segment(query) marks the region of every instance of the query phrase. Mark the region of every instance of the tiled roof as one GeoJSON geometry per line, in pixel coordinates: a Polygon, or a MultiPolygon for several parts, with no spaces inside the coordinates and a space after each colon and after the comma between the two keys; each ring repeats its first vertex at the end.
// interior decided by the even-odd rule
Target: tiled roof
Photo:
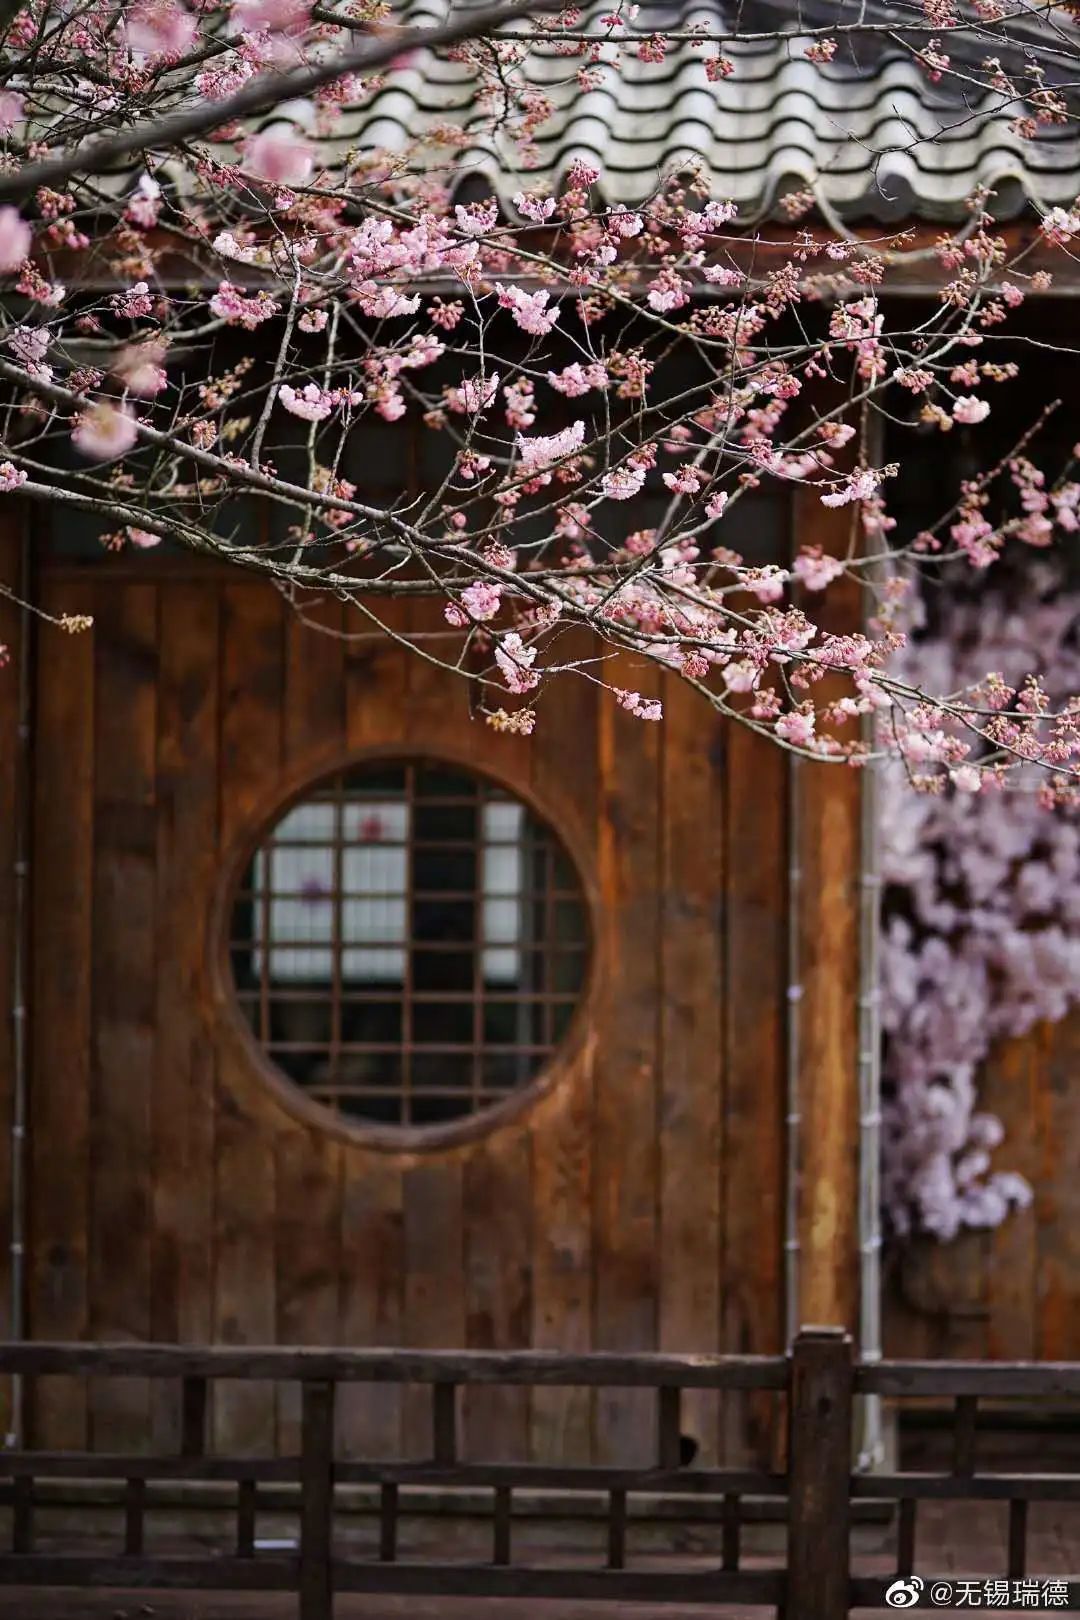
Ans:
{"type": "MultiPolygon", "coordinates": [[[[528,82],[549,97],[555,113],[537,132],[540,167],[523,171],[512,142],[481,132],[468,68],[420,53],[411,65],[396,69],[368,106],[344,109],[333,138],[323,143],[324,161],[335,167],[349,150],[400,152],[434,126],[449,123],[478,130],[475,140],[453,155],[435,152],[432,162],[453,166],[452,184],[459,187],[470,177],[506,201],[521,187],[545,192],[557,187],[575,155],[595,159],[609,202],[639,203],[654,191],[661,177],[692,161],[703,167],[716,193],[736,200],[743,220],[770,215],[784,192],[812,187],[823,203],[845,219],[891,221],[914,215],[945,221],[962,216],[965,200],[979,184],[996,188],[995,214],[1016,216],[1030,200],[1048,206],[1072,202],[1080,189],[1080,136],[1072,123],[1049,128],[1028,142],[1010,130],[1017,108],[985,102],[973,113],[952,87],[931,85],[916,63],[896,50],[863,52],[869,66],[838,58],[829,65],[814,65],[790,42],[724,44],[736,67],[731,77],[711,84],[702,63],[718,48],[674,45],[662,64],[645,64],[626,51],[621,71],[607,71],[601,88],[585,92],[575,80],[579,62],[545,47],[530,52],[523,72],[528,82]]],[[[723,0],[700,0],[682,10],[677,27],[723,30],[723,0]]],[[[415,26],[444,20],[443,0],[410,0],[404,20],[415,26]]],[[[660,26],[660,12],[643,5],[634,31],[660,26]]],[[[583,29],[606,8],[593,2],[584,7],[583,29]]],[[[309,122],[311,110],[296,104],[287,111],[301,123],[309,122]]]]}

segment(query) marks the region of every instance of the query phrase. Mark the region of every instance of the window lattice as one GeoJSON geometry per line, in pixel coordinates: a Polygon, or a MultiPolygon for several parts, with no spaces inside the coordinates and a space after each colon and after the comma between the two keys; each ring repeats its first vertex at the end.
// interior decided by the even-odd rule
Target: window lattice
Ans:
{"type": "Polygon", "coordinates": [[[251,859],[234,902],[230,950],[238,999],[258,1041],[275,1063],[313,1098],[357,1121],[404,1126],[442,1124],[482,1110],[533,1079],[564,1036],[584,982],[588,943],[584,901],[577,875],[557,839],[526,806],[481,777],[432,763],[359,766],[320,785],[283,815],[251,859]]]}

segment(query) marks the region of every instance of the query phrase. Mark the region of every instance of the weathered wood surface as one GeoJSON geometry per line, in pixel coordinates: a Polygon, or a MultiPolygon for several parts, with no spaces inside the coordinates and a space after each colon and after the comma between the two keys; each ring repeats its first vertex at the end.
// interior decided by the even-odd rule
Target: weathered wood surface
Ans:
{"type": "Polygon", "coordinates": [[[1006,1138],[993,1154],[995,1165],[1027,1176],[1034,1192],[1032,1207],[1012,1214],[992,1233],[968,1232],[949,1244],[918,1238],[901,1249],[889,1266],[885,1304],[885,1348],[892,1355],[925,1358],[1059,1360],[1080,1350],[1080,1190],[1080,1109],[1077,1105],[1077,1076],[1080,1071],[1080,1010],[1055,1025],[1040,1025],[1026,1036],[1003,1041],[993,1051],[978,1075],[979,1107],[1001,1118],[1006,1138]]]}
{"type": "MultiPolygon", "coordinates": [[[[786,767],[777,752],[716,721],[673,681],[635,666],[625,680],[664,692],[672,730],[642,724],[590,682],[558,682],[544,696],[534,738],[504,738],[470,716],[463,686],[399,652],[336,604],[306,600],[301,617],[268,586],[236,576],[111,571],[105,566],[48,572],[42,586],[50,605],[97,615],[94,634],[60,641],[38,669],[35,781],[33,1227],[28,1263],[30,1332],[39,1338],[142,1337],[243,1346],[277,1342],[494,1349],[778,1351],[786,886],[783,840],[786,767]],[[428,751],[489,771],[535,802],[571,848],[591,904],[595,956],[587,1009],[547,1088],[514,1117],[453,1147],[396,1152],[322,1129],[291,1111],[249,1055],[220,974],[221,878],[287,794],[351,757],[392,749],[428,751]]],[[[513,1452],[611,1462],[654,1456],[656,1421],[647,1397],[543,1383],[537,1389],[469,1390],[462,1396],[463,1454],[494,1461],[513,1452]]],[[[343,1456],[424,1455],[428,1414],[412,1393],[343,1388],[335,1419],[343,1456]]],[[[297,1448],[301,1418],[295,1393],[223,1384],[213,1392],[211,1434],[217,1445],[265,1455],[297,1448]]],[[[763,1408],[710,1392],[685,1398],[681,1420],[706,1461],[748,1462],[769,1452],[763,1408]]],[[[42,1388],[33,1435],[55,1448],[85,1443],[90,1415],[83,1386],[42,1388]]],[[[157,1449],[180,1432],[179,1396],[163,1386],[123,1396],[137,1402],[115,1418],[157,1449]]],[[[432,630],[438,609],[390,606],[432,630]]],[[[95,1441],[109,1447],[112,1417],[95,1407],[95,1441]]]]}

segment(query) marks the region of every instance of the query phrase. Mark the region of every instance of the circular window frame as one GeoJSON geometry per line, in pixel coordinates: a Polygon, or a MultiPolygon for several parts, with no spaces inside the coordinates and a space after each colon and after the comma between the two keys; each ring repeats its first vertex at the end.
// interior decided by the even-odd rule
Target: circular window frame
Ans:
{"type": "Polygon", "coordinates": [[[467,1144],[516,1121],[565,1084],[582,1059],[599,976],[597,958],[599,905],[592,868],[583,858],[575,836],[566,832],[549,803],[529,784],[523,786],[512,774],[477,765],[468,750],[449,747],[408,749],[398,743],[341,752],[302,764],[278,779],[274,789],[264,794],[224,851],[209,914],[208,963],[212,999],[221,1028],[268,1090],[270,1097],[300,1123],[350,1145],[404,1155],[434,1152],[467,1144]],[[264,1050],[240,1008],[230,957],[230,923],[234,895],[253,856],[278,822],[310,793],[340,773],[369,765],[443,765],[466,770],[515,797],[548,829],[565,852],[580,884],[586,936],[585,976],[564,1037],[536,1075],[502,1099],[455,1120],[429,1125],[388,1125],[345,1116],[310,1096],[264,1050]]]}

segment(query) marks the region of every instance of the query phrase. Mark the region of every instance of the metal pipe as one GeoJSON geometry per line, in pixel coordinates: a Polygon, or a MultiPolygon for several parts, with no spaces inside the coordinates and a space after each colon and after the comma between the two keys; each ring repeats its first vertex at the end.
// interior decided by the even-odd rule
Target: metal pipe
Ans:
{"type": "MultiPolygon", "coordinates": [[[[859,1267],[859,1352],[864,1361],[880,1360],[882,1353],[881,1255],[882,1243],[880,1158],[881,1154],[880,890],[881,886],[880,831],[880,762],[872,762],[863,769],[861,798],[859,924],[858,1083],[859,1106],[858,1211],[859,1267]]],[[[862,1399],[857,1414],[857,1468],[862,1471],[880,1470],[885,1462],[882,1397],[870,1394],[862,1399]]],[[[883,420],[875,415],[864,425],[868,452],[877,465],[884,457],[883,420]]],[[[874,742],[873,712],[862,717],[862,739],[872,756],[874,742]]],[[[877,562],[871,567],[867,584],[871,591],[880,582],[882,570],[877,562]]]]}
{"type": "MultiPolygon", "coordinates": [[[[31,545],[27,513],[22,512],[23,530],[20,551],[18,598],[19,602],[18,717],[15,775],[15,850],[13,882],[12,1083],[10,1195],[11,1199],[9,1339],[20,1342],[25,1336],[24,1292],[25,1283],[26,1184],[25,1161],[28,1072],[28,1043],[31,799],[31,690],[33,617],[31,607],[31,545]]],[[[21,1448],[24,1435],[23,1388],[21,1375],[12,1374],[10,1422],[5,1439],[6,1448],[21,1448]]]]}
{"type": "MultiPolygon", "coordinates": [[[[858,1235],[860,1252],[859,1349],[863,1361],[879,1361],[882,1353],[881,1301],[881,1197],[880,1188],[881,1112],[880,1079],[881,1063],[880,992],[879,974],[880,902],[879,765],[870,763],[863,771],[861,809],[859,1006],[858,1011],[859,1175],[858,1235]]],[[[881,1468],[885,1459],[881,1396],[871,1395],[863,1398],[859,1415],[858,1468],[866,1472],[881,1468]]]]}

